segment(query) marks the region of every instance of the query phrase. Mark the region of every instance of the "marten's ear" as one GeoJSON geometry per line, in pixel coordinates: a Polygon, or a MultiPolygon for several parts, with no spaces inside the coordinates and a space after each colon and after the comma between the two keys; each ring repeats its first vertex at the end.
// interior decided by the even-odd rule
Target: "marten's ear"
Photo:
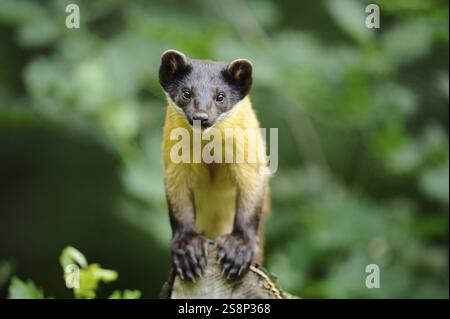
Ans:
{"type": "Polygon", "coordinates": [[[226,81],[237,90],[241,98],[245,97],[249,92],[251,88],[252,82],[252,71],[253,69],[252,64],[249,60],[245,59],[238,59],[231,62],[224,71],[223,75],[226,81]]]}
{"type": "Polygon", "coordinates": [[[174,50],[167,50],[162,54],[160,67],[159,70],[159,80],[162,87],[167,91],[169,91],[171,85],[178,80],[188,74],[191,69],[191,67],[188,63],[186,56],[182,53],[178,51],[174,50]]]}

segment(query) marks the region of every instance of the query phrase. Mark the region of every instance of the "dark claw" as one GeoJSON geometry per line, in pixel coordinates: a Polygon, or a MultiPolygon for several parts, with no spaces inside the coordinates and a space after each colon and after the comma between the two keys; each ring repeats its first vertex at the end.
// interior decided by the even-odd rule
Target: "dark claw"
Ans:
{"type": "Polygon", "coordinates": [[[200,266],[195,266],[195,272],[196,276],[201,277],[202,277],[202,274],[203,272],[200,266]]]}
{"type": "Polygon", "coordinates": [[[203,256],[201,256],[200,261],[200,266],[202,270],[202,273],[205,269],[207,264],[207,261],[205,257],[203,256]]]}
{"type": "Polygon", "coordinates": [[[245,270],[250,266],[248,265],[242,264],[239,269],[238,274],[237,272],[237,276],[241,276],[245,270]]]}
{"type": "Polygon", "coordinates": [[[220,263],[225,256],[225,250],[221,249],[220,251],[219,249],[218,256],[218,260],[220,263]]]}
{"type": "Polygon", "coordinates": [[[236,267],[232,267],[228,272],[227,278],[229,279],[235,277],[238,271],[238,268],[236,267]]]}
{"type": "Polygon", "coordinates": [[[180,276],[183,281],[184,279],[184,275],[182,269],[180,267],[176,267],[176,271],[179,276],[180,276]]]}
{"type": "Polygon", "coordinates": [[[194,282],[195,282],[195,278],[193,274],[190,270],[187,270],[186,273],[186,277],[190,280],[194,282]]]}
{"type": "Polygon", "coordinates": [[[223,263],[222,266],[222,273],[227,276],[228,276],[228,271],[231,266],[232,266],[231,263],[225,262],[227,263],[223,263]]]}

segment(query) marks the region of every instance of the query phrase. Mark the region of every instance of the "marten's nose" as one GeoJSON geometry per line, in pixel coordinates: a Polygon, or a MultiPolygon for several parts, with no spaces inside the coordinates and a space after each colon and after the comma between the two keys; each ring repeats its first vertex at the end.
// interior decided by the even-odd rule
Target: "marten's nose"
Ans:
{"type": "Polygon", "coordinates": [[[200,121],[202,126],[203,126],[207,123],[208,119],[208,114],[203,112],[198,112],[193,115],[193,120],[196,121],[200,121]]]}

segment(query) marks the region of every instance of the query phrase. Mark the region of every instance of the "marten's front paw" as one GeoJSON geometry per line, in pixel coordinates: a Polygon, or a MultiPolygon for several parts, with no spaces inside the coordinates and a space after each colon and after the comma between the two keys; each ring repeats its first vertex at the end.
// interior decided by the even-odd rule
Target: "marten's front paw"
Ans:
{"type": "Polygon", "coordinates": [[[253,258],[254,248],[254,240],[248,235],[240,233],[231,233],[231,234],[220,236],[216,239],[216,245],[218,249],[218,261],[221,263],[223,272],[227,278],[232,278],[241,275],[244,271],[248,269],[253,258]]]}
{"type": "Polygon", "coordinates": [[[195,278],[201,276],[206,266],[207,260],[208,239],[194,232],[184,232],[175,235],[171,242],[171,249],[173,265],[174,268],[178,274],[182,279],[187,278],[192,281],[195,281],[195,278]]]}

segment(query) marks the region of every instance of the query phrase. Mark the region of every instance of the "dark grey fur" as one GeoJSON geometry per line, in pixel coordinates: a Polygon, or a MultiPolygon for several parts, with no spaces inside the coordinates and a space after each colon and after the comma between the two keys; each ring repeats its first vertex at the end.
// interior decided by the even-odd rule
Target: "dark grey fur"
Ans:
{"type": "Polygon", "coordinates": [[[183,110],[188,121],[192,124],[194,120],[201,120],[202,126],[207,127],[212,126],[220,115],[231,110],[234,106],[248,94],[251,88],[252,80],[252,65],[246,60],[239,60],[234,63],[230,64],[205,60],[190,59],[179,52],[170,50],[163,54],[159,71],[159,79],[162,86],[173,102],[183,110]],[[191,99],[185,98],[184,93],[187,89],[191,93],[191,99]],[[220,94],[224,95],[223,101],[218,101],[216,97],[220,94]]]}

